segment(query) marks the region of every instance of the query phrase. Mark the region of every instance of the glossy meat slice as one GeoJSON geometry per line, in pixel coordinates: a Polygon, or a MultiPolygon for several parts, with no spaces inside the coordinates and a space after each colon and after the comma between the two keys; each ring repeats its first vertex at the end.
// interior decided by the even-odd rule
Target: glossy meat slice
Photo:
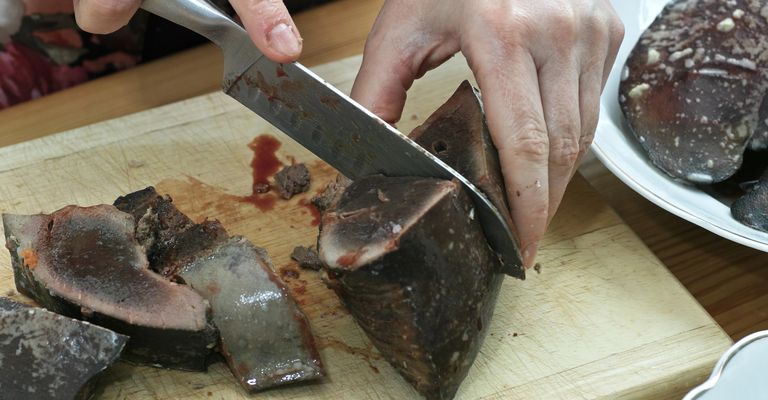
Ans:
{"type": "Polygon", "coordinates": [[[418,392],[430,399],[449,399],[453,397],[472,364],[485,337],[503,275],[497,273],[499,266],[498,258],[488,245],[479,222],[474,218],[473,203],[457,182],[424,178],[392,178],[377,176],[360,179],[350,185],[323,215],[319,240],[320,259],[328,266],[330,278],[335,278],[334,287],[348,309],[382,354],[418,392]]]}
{"type": "Polygon", "coordinates": [[[2,215],[7,245],[10,250],[17,289],[48,309],[61,314],[86,320],[131,337],[124,357],[131,361],[159,365],[164,367],[204,371],[206,357],[216,342],[216,331],[207,321],[207,305],[201,296],[188,287],[167,281],[148,270],[148,263],[142,247],[134,240],[134,223],[132,217],[111,206],[97,206],[85,208],[68,206],[50,215],[2,215]]]}
{"type": "Polygon", "coordinates": [[[168,277],[184,281],[211,303],[213,321],[221,335],[221,351],[235,376],[246,390],[256,391],[283,384],[319,378],[324,372],[307,319],[296,305],[285,286],[274,273],[266,251],[254,246],[242,237],[229,237],[217,221],[208,221],[197,225],[173,205],[170,198],[161,196],[151,187],[120,198],[115,202],[117,207],[137,218],[137,236],[150,254],[153,269],[163,272],[168,277]]]}
{"type": "Polygon", "coordinates": [[[734,174],[741,164],[745,147],[760,148],[765,146],[766,126],[759,111],[768,91],[768,22],[764,0],[676,0],[671,2],[643,34],[627,61],[620,87],[620,104],[630,128],[653,163],[672,177],[693,183],[705,184],[722,181],[734,174]]]}
{"type": "Polygon", "coordinates": [[[211,303],[214,323],[221,333],[222,351],[232,371],[243,387],[251,391],[261,390],[282,384],[315,379],[323,375],[323,368],[306,318],[294,302],[285,286],[274,273],[266,251],[256,247],[242,237],[233,237],[206,255],[202,255],[185,266],[179,273],[180,277],[199,292],[211,303]]]}
{"type": "Polygon", "coordinates": [[[0,384],[0,398],[18,400],[59,399],[87,399],[91,397],[98,376],[118,358],[128,338],[104,328],[56,314],[43,309],[26,306],[7,299],[0,299],[0,384]]]}

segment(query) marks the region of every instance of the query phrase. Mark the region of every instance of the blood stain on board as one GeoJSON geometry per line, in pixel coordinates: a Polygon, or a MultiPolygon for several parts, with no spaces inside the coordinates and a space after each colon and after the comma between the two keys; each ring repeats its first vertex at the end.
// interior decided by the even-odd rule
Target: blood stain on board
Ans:
{"type": "Polygon", "coordinates": [[[269,178],[273,176],[284,165],[277,157],[276,153],[283,144],[273,136],[269,135],[260,135],[253,140],[248,146],[254,153],[253,159],[251,163],[253,178],[253,189],[254,193],[263,193],[263,186],[267,185],[267,192],[269,189],[269,178]]]}
{"type": "Polygon", "coordinates": [[[303,207],[307,209],[309,213],[313,218],[311,222],[310,221],[311,226],[318,226],[321,220],[321,215],[318,209],[311,202],[306,199],[301,199],[298,204],[303,207]]]}

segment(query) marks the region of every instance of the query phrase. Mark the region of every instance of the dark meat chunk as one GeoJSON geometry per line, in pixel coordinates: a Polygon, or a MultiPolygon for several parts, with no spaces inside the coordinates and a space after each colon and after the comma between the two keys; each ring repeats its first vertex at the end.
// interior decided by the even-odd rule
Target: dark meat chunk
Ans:
{"type": "Polygon", "coordinates": [[[328,183],[322,192],[315,196],[311,200],[311,204],[315,206],[320,213],[324,213],[327,209],[331,208],[341,195],[346,187],[350,185],[353,181],[340,174],[335,177],[335,180],[328,183]]]}
{"type": "Polygon", "coordinates": [[[479,95],[468,81],[464,81],[452,96],[421,125],[410,133],[409,137],[437,157],[460,173],[479,188],[492,202],[514,230],[514,225],[511,218],[497,150],[492,141],[483,110],[479,95]]]}
{"type": "Polygon", "coordinates": [[[333,286],[348,309],[386,359],[422,394],[430,399],[449,399],[453,397],[476,357],[487,330],[503,275],[499,274],[499,260],[487,243],[480,224],[471,212],[473,203],[457,182],[420,178],[392,178],[376,176],[360,179],[348,187],[323,217],[319,242],[320,259],[328,266],[330,278],[336,278],[333,286]]]}
{"type": "Polygon", "coordinates": [[[127,337],[98,326],[72,319],[38,308],[29,307],[6,299],[0,299],[0,384],[0,398],[17,400],[60,399],[86,399],[90,398],[99,375],[118,358],[127,341],[127,337]]]}
{"type": "Polygon", "coordinates": [[[723,181],[735,173],[742,163],[744,150],[749,146],[756,149],[764,147],[768,133],[764,120],[766,116],[765,98],[768,91],[768,21],[765,17],[765,2],[760,0],[735,0],[728,2],[712,0],[677,0],[669,3],[658,17],[644,33],[628,59],[620,87],[620,105],[630,128],[653,163],[672,177],[693,183],[706,184],[723,181]]]}
{"type": "Polygon", "coordinates": [[[283,384],[311,380],[323,376],[323,367],[311,333],[308,321],[290,296],[286,287],[275,274],[266,251],[254,246],[242,237],[233,237],[207,255],[202,255],[186,265],[179,273],[180,277],[200,293],[209,301],[213,310],[213,321],[221,333],[222,351],[233,373],[243,387],[250,391],[257,391],[283,384]]]}
{"type": "Polygon", "coordinates": [[[137,236],[148,252],[153,270],[160,271],[169,278],[181,280],[192,287],[211,303],[213,321],[222,336],[220,349],[233,373],[243,387],[250,391],[256,391],[283,384],[314,379],[322,376],[324,372],[307,320],[296,305],[285,286],[274,273],[266,252],[254,246],[242,237],[230,237],[217,221],[196,224],[173,205],[169,197],[160,195],[151,187],[118,199],[115,203],[118,208],[133,215],[137,221],[137,236]]]}
{"type": "Polygon", "coordinates": [[[293,249],[290,257],[299,264],[301,268],[316,270],[319,270],[324,266],[320,260],[317,251],[312,247],[298,246],[293,249]]]}
{"type": "Polygon", "coordinates": [[[160,196],[152,186],[143,190],[126,195],[117,199],[114,204],[118,209],[132,215],[136,223],[136,238],[146,249],[151,269],[167,277],[174,276],[184,263],[194,259],[199,253],[207,250],[226,240],[228,236],[225,230],[218,221],[206,221],[198,225],[182,213],[172,204],[172,198],[160,196]]]}
{"type": "Polygon", "coordinates": [[[11,255],[17,289],[51,311],[92,322],[131,337],[125,356],[127,360],[173,368],[204,371],[206,357],[216,342],[216,331],[207,321],[207,306],[202,297],[190,288],[170,282],[149,271],[147,259],[142,247],[134,238],[134,223],[131,216],[105,205],[86,208],[70,206],[49,215],[3,215],[6,242],[11,255]]]}
{"type": "Polygon", "coordinates": [[[763,231],[768,232],[768,171],[766,171],[758,182],[743,196],[734,202],[731,209],[733,217],[742,223],[753,228],[763,231]]]}
{"type": "Polygon", "coordinates": [[[310,174],[305,165],[301,163],[285,167],[275,175],[275,182],[280,195],[285,199],[291,199],[294,195],[305,192],[310,188],[310,174]]]}

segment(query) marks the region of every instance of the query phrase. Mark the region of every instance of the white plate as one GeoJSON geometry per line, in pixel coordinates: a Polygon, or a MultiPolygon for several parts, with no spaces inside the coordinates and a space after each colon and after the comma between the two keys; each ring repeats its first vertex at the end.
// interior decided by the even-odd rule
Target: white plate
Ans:
{"type": "Polygon", "coordinates": [[[745,226],[732,218],[728,202],[723,199],[718,199],[694,187],[676,182],[652,165],[624,124],[618,101],[618,91],[620,76],[625,61],[641,34],[660,12],[668,0],[610,0],[625,24],[625,38],[601,99],[601,115],[593,147],[593,151],[606,167],[627,185],[652,202],[666,210],[725,238],[762,251],[768,251],[768,234],[745,226]]]}
{"type": "Polygon", "coordinates": [[[682,400],[765,400],[768,396],[768,380],[764,374],[768,368],[768,331],[760,331],[747,336],[732,346],[721,358],[716,365],[709,379],[701,385],[695,388],[685,396],[682,400]]]}

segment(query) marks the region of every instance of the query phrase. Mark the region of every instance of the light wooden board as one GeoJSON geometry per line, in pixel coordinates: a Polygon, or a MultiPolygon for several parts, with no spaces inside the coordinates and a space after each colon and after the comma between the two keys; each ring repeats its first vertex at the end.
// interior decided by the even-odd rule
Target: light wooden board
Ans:
{"type": "MultiPolygon", "coordinates": [[[[500,296],[490,333],[473,368],[456,396],[461,399],[675,398],[704,379],[721,353],[732,342],[640,241],[579,176],[570,187],[562,207],[541,247],[542,274],[530,273],[527,281],[506,280],[500,296]]],[[[173,196],[178,207],[195,218],[218,218],[232,234],[242,234],[269,251],[278,270],[297,268],[288,256],[294,245],[314,243],[316,232],[309,210],[301,205],[334,173],[305,150],[224,95],[212,94],[142,113],[0,149],[0,211],[19,213],[50,212],[68,204],[90,205],[112,201],[116,196],[151,185],[173,196]],[[251,192],[250,162],[253,154],[247,145],[260,134],[271,134],[283,142],[278,156],[287,163],[291,157],[310,166],[314,180],[310,193],[287,201],[278,200],[272,211],[262,211],[241,198],[251,192]]],[[[400,399],[416,397],[414,391],[389,367],[314,272],[300,271],[300,277],[287,280],[310,320],[329,376],[319,383],[277,389],[249,397],[237,385],[223,364],[214,364],[207,373],[186,373],[120,364],[108,372],[99,398],[162,399],[178,398],[341,399],[400,399]]],[[[469,72],[458,57],[414,86],[400,128],[407,132],[441,104],[469,72]]],[[[360,60],[356,57],[315,68],[318,73],[344,90],[349,90],[360,60]]],[[[13,292],[12,272],[7,251],[0,253],[0,294],[13,292]]]]}

